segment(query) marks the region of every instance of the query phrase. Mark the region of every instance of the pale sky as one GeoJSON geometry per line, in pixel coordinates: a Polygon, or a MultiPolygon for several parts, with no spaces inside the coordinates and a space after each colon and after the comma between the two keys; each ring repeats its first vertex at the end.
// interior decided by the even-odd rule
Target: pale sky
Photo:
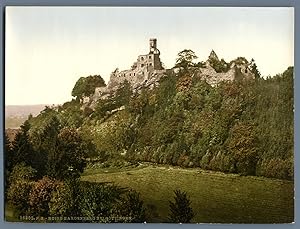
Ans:
{"type": "Polygon", "coordinates": [[[248,60],[254,58],[259,69],[263,76],[274,75],[282,72],[289,66],[294,65],[294,8],[257,8],[253,7],[247,8],[163,7],[37,7],[6,7],[6,14],[5,79],[6,99],[6,105],[53,104],[61,104],[72,99],[71,91],[79,77],[99,74],[108,82],[110,74],[117,67],[121,70],[129,69],[139,54],[149,53],[149,38],[157,38],[157,45],[161,53],[161,60],[168,69],[174,66],[177,53],[185,49],[192,49],[199,57],[197,61],[205,61],[212,49],[222,58],[229,62],[239,56],[245,56],[248,60]]]}

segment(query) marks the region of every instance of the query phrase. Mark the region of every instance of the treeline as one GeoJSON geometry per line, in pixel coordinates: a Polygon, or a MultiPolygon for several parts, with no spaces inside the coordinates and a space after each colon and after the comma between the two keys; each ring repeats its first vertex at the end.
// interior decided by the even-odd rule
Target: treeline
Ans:
{"type": "Polygon", "coordinates": [[[114,95],[107,99],[98,101],[98,104],[94,112],[87,112],[88,116],[80,127],[82,134],[94,142],[100,155],[104,158],[112,157],[117,158],[122,154],[128,161],[146,161],[155,163],[176,165],[186,167],[199,167],[210,170],[287,179],[293,179],[293,144],[293,118],[293,68],[289,67],[284,73],[265,79],[258,77],[254,80],[227,82],[220,83],[217,87],[213,87],[194,76],[193,72],[185,69],[177,74],[169,73],[161,80],[159,86],[151,90],[145,88],[136,94],[132,94],[129,83],[125,82],[114,95]],[[110,111],[122,106],[126,109],[112,114],[110,111]]]}
{"type": "MultiPolygon", "coordinates": [[[[125,160],[133,162],[143,161],[187,167],[198,167],[211,170],[286,179],[293,179],[294,121],[293,67],[289,67],[286,71],[273,77],[261,78],[256,65],[252,59],[252,69],[255,79],[221,83],[217,86],[213,87],[197,77],[197,72],[201,63],[194,64],[190,52],[186,52],[178,58],[175,66],[181,70],[177,74],[171,71],[161,79],[158,86],[153,89],[145,88],[134,94],[130,85],[126,80],[114,94],[105,99],[98,100],[94,111],[88,107],[82,107],[80,100],[85,96],[90,96],[93,92],[92,88],[105,84],[100,76],[90,76],[85,79],[81,78],[76,84],[73,90],[73,94],[76,98],[58,107],[48,107],[38,116],[28,120],[31,126],[28,130],[28,134],[34,149],[37,153],[31,160],[36,170],[39,165],[39,174],[49,175],[58,173],[57,161],[66,161],[59,152],[68,152],[69,145],[60,142],[72,142],[72,135],[78,142],[74,146],[78,147],[78,151],[73,151],[80,155],[84,150],[87,158],[95,158],[101,162],[113,162],[119,160],[125,160]],[[45,154],[47,148],[51,148],[46,159],[45,154]]],[[[85,159],[70,167],[81,173],[85,159]]],[[[62,172],[59,176],[65,176],[62,172]]]]}
{"type": "MultiPolygon", "coordinates": [[[[126,81],[108,98],[98,100],[94,110],[83,106],[81,102],[84,96],[90,96],[96,87],[106,85],[100,75],[79,79],[71,93],[77,98],[60,106],[47,107],[36,117],[29,116],[12,142],[5,138],[5,199],[16,208],[18,216],[59,216],[90,217],[88,222],[144,222],[145,212],[139,193],[113,185],[81,182],[80,177],[88,162],[95,161],[102,163],[122,165],[124,161],[135,163],[140,162],[149,162],[187,167],[198,167],[209,170],[286,179],[294,179],[294,121],[293,67],[289,67],[286,71],[273,77],[261,78],[256,65],[252,63],[252,69],[255,79],[221,83],[213,87],[196,76],[202,63],[193,64],[195,56],[190,49],[180,54],[175,66],[180,71],[169,71],[153,89],[144,88],[134,94],[130,84],[126,81]]],[[[186,206],[189,216],[187,223],[193,216],[190,208],[186,206]]],[[[178,197],[183,198],[179,192],[178,197]]],[[[71,218],[66,221],[73,222],[71,218]]]]}
{"type": "Polygon", "coordinates": [[[93,183],[80,181],[80,177],[86,165],[86,160],[95,150],[94,144],[86,140],[83,140],[80,134],[76,129],[64,126],[60,122],[52,109],[46,108],[38,119],[43,117],[44,125],[34,128],[30,126],[31,119],[25,121],[20,130],[16,135],[14,140],[11,143],[6,135],[5,142],[5,198],[8,204],[13,207],[15,217],[22,221],[57,222],[145,222],[145,209],[139,193],[133,190],[122,188],[113,184],[93,183]],[[32,131],[31,135],[28,133],[32,131]]]}
{"type": "MultiPolygon", "coordinates": [[[[12,208],[14,216],[14,220],[32,222],[61,222],[84,223],[88,222],[103,223],[143,223],[152,219],[152,214],[145,206],[138,192],[127,187],[122,187],[109,183],[98,183],[81,181],[80,177],[86,167],[88,159],[99,157],[103,158],[101,152],[99,155],[94,143],[84,136],[82,132],[62,122],[62,110],[47,107],[36,119],[31,117],[21,126],[12,143],[5,134],[5,195],[6,205],[12,208]]],[[[170,213],[166,222],[175,223],[189,223],[194,216],[190,201],[186,193],[175,189],[174,203],[170,201],[170,213]]]]}

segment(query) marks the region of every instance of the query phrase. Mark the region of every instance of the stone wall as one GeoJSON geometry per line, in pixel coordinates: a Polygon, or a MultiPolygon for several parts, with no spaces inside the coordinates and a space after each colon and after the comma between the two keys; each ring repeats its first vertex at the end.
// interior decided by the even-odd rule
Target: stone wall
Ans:
{"type": "Polygon", "coordinates": [[[209,64],[209,60],[204,63],[206,64],[204,68],[200,68],[197,74],[197,76],[204,80],[209,84],[213,86],[217,86],[220,82],[225,81],[230,81],[246,79],[255,79],[254,75],[250,70],[248,65],[240,65],[232,64],[227,72],[223,72],[219,73],[215,71],[215,69],[209,64]]]}
{"type": "MultiPolygon", "coordinates": [[[[108,81],[107,87],[100,87],[95,89],[95,93],[91,96],[83,99],[84,104],[93,108],[96,103],[99,99],[104,99],[115,93],[119,86],[126,80],[131,84],[133,91],[139,91],[142,87],[152,88],[158,84],[160,79],[169,71],[174,71],[176,74],[176,69],[163,69],[160,57],[160,52],[157,48],[157,43],[156,39],[150,39],[149,45],[150,45],[149,54],[139,55],[137,59],[133,64],[130,69],[120,71],[117,69],[111,73],[109,83],[108,81]]],[[[219,61],[218,57],[213,49],[205,63],[205,67],[201,67],[196,71],[195,75],[201,79],[206,80],[207,83],[213,86],[217,86],[221,81],[231,81],[245,79],[254,79],[254,74],[250,71],[248,63],[244,62],[236,63],[238,62],[233,62],[227,72],[216,72],[214,68],[209,64],[212,59],[219,61]]]]}
{"type": "Polygon", "coordinates": [[[138,86],[142,84],[150,79],[152,74],[157,72],[158,71],[162,71],[162,72],[166,71],[162,68],[162,64],[159,57],[160,53],[158,49],[156,47],[156,39],[150,39],[150,50],[148,54],[140,55],[138,56],[137,61],[133,63],[131,69],[127,70],[120,71],[120,72],[117,70],[112,73],[108,84],[108,89],[113,90],[119,85],[126,80],[135,88],[135,86],[138,86]]]}

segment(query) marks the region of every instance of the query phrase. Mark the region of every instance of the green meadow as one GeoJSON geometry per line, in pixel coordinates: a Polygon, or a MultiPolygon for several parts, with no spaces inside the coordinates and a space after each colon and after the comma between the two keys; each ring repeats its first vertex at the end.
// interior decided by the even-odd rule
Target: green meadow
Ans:
{"type": "Polygon", "coordinates": [[[293,201],[294,195],[293,182],[284,180],[273,179],[250,176],[240,176],[236,174],[228,174],[197,169],[183,169],[178,167],[147,165],[142,165],[135,168],[122,168],[118,169],[114,168],[87,169],[82,176],[82,180],[94,182],[110,182],[125,187],[134,189],[140,193],[145,205],[147,209],[147,222],[168,222],[169,201],[173,199],[173,190],[178,189],[187,192],[190,198],[195,215],[192,221],[194,223],[290,223],[294,221],[294,205],[293,201]]]}

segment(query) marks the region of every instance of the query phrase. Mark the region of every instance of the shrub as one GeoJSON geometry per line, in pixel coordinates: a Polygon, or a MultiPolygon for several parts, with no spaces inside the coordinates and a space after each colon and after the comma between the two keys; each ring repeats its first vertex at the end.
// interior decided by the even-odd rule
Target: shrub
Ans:
{"type": "Polygon", "coordinates": [[[50,178],[45,176],[34,184],[32,190],[30,191],[29,198],[29,204],[31,209],[31,213],[36,216],[41,216],[45,217],[49,215],[49,203],[51,199],[52,195],[52,193],[57,187],[60,183],[59,181],[50,178]]]}
{"type": "Polygon", "coordinates": [[[8,202],[13,206],[16,211],[17,216],[18,215],[27,215],[29,212],[30,205],[29,204],[29,199],[30,193],[34,184],[35,183],[27,180],[15,180],[10,186],[7,193],[8,202]]]}
{"type": "Polygon", "coordinates": [[[145,221],[145,209],[143,206],[143,202],[140,198],[140,194],[137,192],[133,190],[129,190],[125,195],[122,200],[119,211],[120,211],[120,215],[125,217],[129,217],[129,222],[136,223],[141,223],[145,221]]]}
{"type": "Polygon", "coordinates": [[[74,204],[74,201],[72,193],[71,186],[66,182],[62,183],[62,182],[57,184],[57,185],[52,192],[51,197],[49,204],[49,214],[52,216],[67,216],[71,214],[72,214],[72,208],[74,204]]]}
{"type": "Polygon", "coordinates": [[[24,162],[19,164],[15,165],[9,177],[9,184],[12,184],[18,181],[28,181],[32,180],[35,176],[37,171],[30,166],[26,166],[24,162]]]}
{"type": "Polygon", "coordinates": [[[101,222],[105,223],[109,222],[113,222],[115,221],[112,217],[115,212],[114,206],[121,198],[121,194],[125,191],[117,186],[101,184],[101,183],[80,182],[79,189],[79,193],[80,195],[76,201],[77,206],[81,212],[81,216],[92,218],[101,217],[95,222],[101,222]]]}

